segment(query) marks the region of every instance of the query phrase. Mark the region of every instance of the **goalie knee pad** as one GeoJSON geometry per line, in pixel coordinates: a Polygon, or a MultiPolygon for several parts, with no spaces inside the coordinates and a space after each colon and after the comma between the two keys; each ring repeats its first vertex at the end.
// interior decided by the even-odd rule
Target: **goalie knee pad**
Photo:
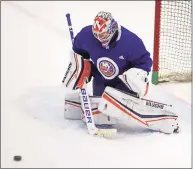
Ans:
{"type": "Polygon", "coordinates": [[[64,77],[63,80],[64,86],[70,89],[75,90],[79,88],[82,88],[85,82],[88,83],[91,79],[91,68],[92,62],[86,59],[85,59],[80,55],[76,53],[73,53],[75,54],[71,56],[71,60],[68,67],[64,77]]]}

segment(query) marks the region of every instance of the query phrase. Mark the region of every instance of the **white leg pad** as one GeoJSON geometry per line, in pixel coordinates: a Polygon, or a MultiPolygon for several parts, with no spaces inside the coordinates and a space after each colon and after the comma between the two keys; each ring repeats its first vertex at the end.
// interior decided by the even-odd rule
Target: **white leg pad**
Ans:
{"type": "MultiPolygon", "coordinates": [[[[85,123],[84,113],[81,107],[79,92],[75,91],[71,91],[73,92],[67,94],[65,97],[65,102],[64,117],[68,119],[77,120],[83,120],[85,123]]],[[[90,96],[91,107],[94,118],[94,120],[96,125],[112,125],[116,124],[117,120],[111,117],[101,113],[98,109],[98,105],[101,99],[101,97],[92,97],[90,96]]]]}
{"type": "Polygon", "coordinates": [[[81,113],[81,108],[79,96],[79,92],[75,91],[71,91],[73,92],[69,93],[65,96],[64,109],[64,117],[68,119],[75,120],[80,120],[82,118],[81,113]]]}
{"type": "Polygon", "coordinates": [[[100,103],[98,106],[98,110],[105,114],[114,118],[120,120],[128,121],[133,120],[137,122],[143,126],[150,129],[160,131],[166,133],[173,133],[174,129],[178,126],[178,124],[177,120],[178,116],[170,111],[171,107],[165,104],[160,103],[143,99],[140,99],[135,96],[129,94],[113,88],[109,87],[107,87],[104,92],[101,99],[100,103]]]}

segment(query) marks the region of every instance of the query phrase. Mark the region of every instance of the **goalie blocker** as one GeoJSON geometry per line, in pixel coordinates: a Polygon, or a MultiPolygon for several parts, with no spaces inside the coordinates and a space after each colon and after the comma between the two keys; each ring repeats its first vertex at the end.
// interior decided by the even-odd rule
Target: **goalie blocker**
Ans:
{"type": "Polygon", "coordinates": [[[81,88],[83,87],[85,82],[88,83],[91,79],[91,70],[92,62],[89,60],[85,59],[80,55],[76,53],[73,53],[73,55],[71,55],[70,62],[65,75],[62,82],[64,83],[65,87],[66,87],[72,90],[77,90],[75,89],[81,88]]]}
{"type": "MultiPolygon", "coordinates": [[[[118,120],[122,120],[129,124],[131,123],[131,120],[133,120],[143,127],[169,134],[175,132],[179,132],[178,120],[178,116],[172,112],[171,107],[165,104],[160,103],[148,100],[141,98],[146,92],[145,87],[147,83],[141,83],[136,86],[130,83],[130,87],[134,88],[139,91],[137,95],[133,95],[129,93],[124,92],[111,87],[106,87],[102,97],[90,97],[91,106],[92,112],[94,119],[96,125],[115,125],[118,120]]],[[[65,110],[64,116],[67,118],[77,120],[81,120],[85,121],[84,114],[82,110],[80,98],[78,92],[74,90],[79,89],[83,85],[82,80],[86,79],[87,84],[91,78],[91,65],[90,61],[84,59],[79,55],[75,53],[72,58],[65,77],[64,76],[65,82],[64,81],[65,86],[73,90],[71,94],[66,95],[65,100],[65,110]]],[[[146,77],[144,72],[140,73],[140,70],[132,70],[133,72],[137,72],[137,74],[143,74],[143,77],[146,77]]],[[[124,83],[128,83],[130,80],[125,81],[125,77],[120,79],[122,79],[124,83]]]]}

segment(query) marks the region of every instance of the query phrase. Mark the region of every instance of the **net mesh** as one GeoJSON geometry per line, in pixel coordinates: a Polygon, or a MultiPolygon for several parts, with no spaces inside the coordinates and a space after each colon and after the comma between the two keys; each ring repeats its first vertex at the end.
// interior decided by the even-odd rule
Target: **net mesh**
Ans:
{"type": "Polygon", "coordinates": [[[191,32],[192,22],[192,1],[161,1],[160,35],[159,50],[159,81],[172,81],[170,80],[179,81],[190,81],[192,76],[191,64],[192,42],[192,36],[191,32]]]}

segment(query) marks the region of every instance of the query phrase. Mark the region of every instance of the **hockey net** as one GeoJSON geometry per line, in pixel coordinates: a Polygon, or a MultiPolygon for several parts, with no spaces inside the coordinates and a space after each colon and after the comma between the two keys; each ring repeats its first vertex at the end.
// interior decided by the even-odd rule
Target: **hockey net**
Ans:
{"type": "Polygon", "coordinates": [[[192,58],[191,56],[192,52],[192,35],[191,31],[192,25],[192,1],[188,0],[179,1],[155,1],[155,16],[154,39],[154,47],[153,66],[152,83],[155,84],[166,81],[191,81],[192,77],[192,68],[191,70],[192,58]]]}

